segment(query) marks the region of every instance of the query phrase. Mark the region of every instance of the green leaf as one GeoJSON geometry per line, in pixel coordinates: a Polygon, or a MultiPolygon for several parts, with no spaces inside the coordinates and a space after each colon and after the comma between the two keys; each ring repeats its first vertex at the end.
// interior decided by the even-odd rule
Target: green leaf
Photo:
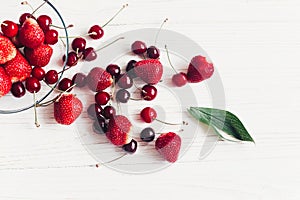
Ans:
{"type": "Polygon", "coordinates": [[[216,134],[219,135],[222,139],[229,140],[222,136],[218,130],[221,130],[228,134],[236,139],[243,141],[247,141],[254,142],[253,138],[250,135],[242,123],[238,118],[238,117],[228,111],[210,108],[196,107],[190,107],[192,108],[188,109],[189,113],[195,118],[201,122],[208,125],[209,126],[213,127],[216,134]]]}

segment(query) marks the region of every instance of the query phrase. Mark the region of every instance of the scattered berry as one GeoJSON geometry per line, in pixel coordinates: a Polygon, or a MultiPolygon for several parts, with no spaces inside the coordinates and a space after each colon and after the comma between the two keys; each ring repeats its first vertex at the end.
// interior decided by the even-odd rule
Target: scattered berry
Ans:
{"type": "Polygon", "coordinates": [[[130,93],[125,89],[120,89],[116,94],[116,100],[119,102],[123,103],[127,103],[129,101],[130,97],[130,93]]]}
{"type": "Polygon", "coordinates": [[[81,52],[85,50],[86,44],[86,40],[84,38],[80,37],[79,38],[75,38],[72,42],[72,49],[76,52],[81,52]]]}
{"type": "Polygon", "coordinates": [[[134,54],[135,54],[139,55],[144,54],[147,50],[146,44],[144,42],[140,41],[136,41],[132,44],[131,49],[134,54]]]}
{"type": "Polygon", "coordinates": [[[82,73],[77,73],[73,76],[72,81],[72,85],[76,84],[76,87],[82,88],[83,87],[86,85],[86,75],[82,73]]]}
{"type": "Polygon", "coordinates": [[[19,36],[20,42],[25,46],[32,49],[36,48],[41,45],[44,41],[44,33],[42,29],[40,27],[35,19],[31,18],[27,18],[24,22],[21,28],[20,27],[19,36]]]}
{"type": "Polygon", "coordinates": [[[135,64],[138,62],[134,60],[130,60],[132,61],[129,61],[126,67],[126,71],[129,77],[134,78],[136,78],[137,77],[134,70],[135,66],[135,64]]]}
{"type": "Polygon", "coordinates": [[[201,56],[195,56],[191,61],[188,68],[187,77],[188,81],[192,83],[197,83],[207,79],[211,77],[212,76],[214,71],[214,67],[212,63],[208,62],[205,57],[201,56]]]}
{"type": "Polygon", "coordinates": [[[174,83],[177,87],[181,87],[187,84],[188,80],[187,82],[187,75],[185,73],[181,72],[180,73],[173,75],[172,79],[173,85],[174,83]]]}
{"type": "Polygon", "coordinates": [[[10,77],[8,76],[4,69],[5,68],[0,67],[0,97],[5,96],[11,89],[12,85],[10,77]]]}
{"type": "Polygon", "coordinates": [[[156,59],[147,59],[149,60],[144,60],[137,62],[134,69],[137,76],[139,77],[145,82],[149,84],[156,84],[161,80],[163,73],[163,67],[160,61],[156,59]]]}
{"type": "Polygon", "coordinates": [[[156,112],[153,108],[149,107],[147,107],[143,109],[140,114],[141,118],[144,122],[149,123],[153,122],[157,117],[157,113],[156,112]]]}
{"type": "Polygon", "coordinates": [[[155,99],[157,95],[157,90],[155,86],[151,85],[146,85],[144,86],[143,87],[141,93],[142,98],[147,101],[151,101],[155,99]]]}
{"type": "Polygon", "coordinates": [[[112,85],[113,80],[111,75],[100,67],[94,67],[89,73],[87,77],[87,83],[90,90],[97,92],[104,90],[112,85]]]}
{"type": "Polygon", "coordinates": [[[110,119],[114,117],[116,115],[116,111],[114,107],[110,106],[106,106],[106,108],[105,106],[102,112],[103,117],[107,118],[105,119],[110,119]]]}
{"type": "Polygon", "coordinates": [[[106,133],[108,128],[108,124],[107,124],[105,119],[103,117],[99,117],[94,121],[93,125],[93,129],[95,133],[100,134],[104,134],[106,133]]]}
{"type": "Polygon", "coordinates": [[[34,67],[32,70],[31,75],[36,78],[40,81],[44,79],[45,75],[45,72],[43,68],[41,67],[34,67]]]}
{"type": "Polygon", "coordinates": [[[31,65],[38,67],[43,67],[47,65],[49,63],[53,53],[53,50],[51,46],[42,44],[38,47],[34,49],[26,48],[24,50],[25,56],[28,61],[30,64],[31,65]]]}
{"type": "Polygon", "coordinates": [[[31,93],[36,93],[40,91],[41,87],[41,85],[38,79],[34,77],[30,77],[26,79],[25,84],[26,90],[31,93]]]}
{"type": "Polygon", "coordinates": [[[37,19],[37,21],[42,30],[45,32],[49,30],[50,26],[52,23],[52,19],[47,15],[40,15],[37,19]]]}
{"type": "Polygon", "coordinates": [[[133,82],[132,78],[130,78],[127,74],[127,73],[120,75],[117,81],[117,83],[120,88],[127,89],[131,88],[133,86],[133,82]]]}
{"type": "Polygon", "coordinates": [[[111,64],[107,66],[106,71],[112,75],[110,76],[117,78],[120,74],[121,70],[119,66],[114,64],[111,64]]]}
{"type": "Polygon", "coordinates": [[[117,115],[111,119],[110,120],[108,126],[108,131],[106,132],[106,136],[110,141],[111,143],[115,145],[120,146],[127,144],[131,141],[131,138],[129,136],[132,126],[131,122],[129,121],[127,117],[121,115],[117,115]]]}
{"type": "Polygon", "coordinates": [[[3,36],[0,35],[0,64],[4,64],[9,61],[16,57],[16,53],[17,55],[17,50],[13,44],[7,37],[3,36]]]}
{"type": "Polygon", "coordinates": [[[13,96],[19,98],[25,95],[26,91],[24,86],[22,82],[15,82],[17,83],[13,83],[11,88],[11,92],[13,96]]]}
{"type": "Polygon", "coordinates": [[[160,54],[160,50],[154,46],[150,46],[147,50],[147,56],[152,59],[156,59],[159,58],[160,54]]]}
{"type": "Polygon", "coordinates": [[[46,44],[53,45],[57,43],[58,41],[58,32],[56,30],[52,29],[51,29],[45,32],[45,39],[44,43],[46,44]]]}
{"type": "MultiPolygon", "coordinates": [[[[68,53],[67,64],[66,62],[67,66],[71,67],[77,65],[78,61],[78,54],[77,56],[76,52],[70,52],[68,53]]],[[[64,54],[63,59],[64,63],[66,58],[66,57],[64,54]]]]}
{"type": "Polygon", "coordinates": [[[97,119],[98,116],[101,115],[103,110],[102,107],[97,104],[92,104],[88,107],[87,111],[89,118],[95,120],[93,119],[97,119]]]}
{"type": "Polygon", "coordinates": [[[73,88],[71,88],[73,84],[72,80],[68,78],[64,78],[59,82],[58,87],[58,89],[62,91],[66,91],[70,92],[73,88]]]}
{"type": "Polygon", "coordinates": [[[148,127],[148,128],[143,129],[140,134],[140,137],[142,141],[146,142],[150,142],[154,140],[155,138],[155,132],[152,128],[148,127]]]}
{"type": "Polygon", "coordinates": [[[107,92],[101,91],[99,92],[95,95],[95,102],[99,105],[105,105],[109,102],[110,98],[110,96],[107,92]]]}
{"type": "Polygon", "coordinates": [[[98,25],[95,25],[91,27],[88,32],[90,37],[95,40],[97,40],[103,37],[104,33],[103,29],[98,25]]]}
{"type": "Polygon", "coordinates": [[[177,161],[179,154],[181,146],[181,137],[176,134],[172,132],[168,132],[170,133],[161,134],[158,138],[155,143],[155,149],[161,154],[163,158],[169,162],[173,163],[177,161]]]}
{"type": "Polygon", "coordinates": [[[133,138],[129,143],[122,146],[122,149],[126,152],[131,153],[135,153],[137,149],[138,144],[137,141],[136,142],[133,138]]]}
{"type": "Polygon", "coordinates": [[[58,74],[56,70],[50,70],[46,73],[45,77],[45,81],[46,83],[52,85],[50,84],[55,84],[58,80],[58,74]]]}
{"type": "Polygon", "coordinates": [[[2,33],[7,37],[11,38],[17,36],[19,28],[17,24],[11,21],[7,20],[3,22],[2,21],[1,27],[2,33]]]}
{"type": "Polygon", "coordinates": [[[86,48],[83,52],[83,59],[87,61],[92,61],[96,59],[97,58],[97,54],[93,47],[90,47],[86,48]]]}

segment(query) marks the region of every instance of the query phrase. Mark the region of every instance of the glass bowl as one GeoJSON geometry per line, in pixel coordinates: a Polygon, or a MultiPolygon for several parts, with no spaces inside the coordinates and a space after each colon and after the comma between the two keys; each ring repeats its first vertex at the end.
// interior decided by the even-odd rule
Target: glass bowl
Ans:
{"type": "MultiPolygon", "coordinates": [[[[64,63],[62,60],[62,56],[67,54],[69,50],[69,46],[68,33],[66,26],[61,14],[58,10],[50,1],[46,0],[32,0],[28,1],[33,8],[37,8],[41,6],[34,14],[36,18],[40,15],[44,14],[50,16],[52,19],[52,23],[53,25],[61,27],[61,29],[53,28],[58,31],[59,35],[64,37],[56,44],[51,46],[53,49],[53,54],[50,63],[44,67],[45,72],[51,69],[55,69],[59,72],[64,70],[66,66],[66,60],[64,63]]],[[[0,114],[9,114],[21,112],[29,109],[35,106],[34,105],[33,94],[27,92],[24,96],[20,98],[15,97],[10,93],[0,98],[0,114]]],[[[10,20],[18,23],[19,17],[24,13],[32,13],[32,9],[27,5],[22,5],[22,0],[18,1],[5,1],[5,5],[1,6],[1,22],[5,20],[10,20]]],[[[36,104],[43,102],[47,98],[51,96],[56,85],[59,81],[54,85],[50,87],[41,80],[41,89],[36,95],[36,104]]],[[[59,75],[59,80],[63,77],[63,72],[59,75]]]]}

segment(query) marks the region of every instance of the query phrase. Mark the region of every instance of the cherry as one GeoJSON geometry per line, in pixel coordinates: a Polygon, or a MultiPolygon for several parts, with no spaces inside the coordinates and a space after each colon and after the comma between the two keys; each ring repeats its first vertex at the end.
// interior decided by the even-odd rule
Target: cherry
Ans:
{"type": "Polygon", "coordinates": [[[119,102],[123,103],[127,103],[129,101],[130,97],[130,93],[125,89],[122,89],[118,90],[118,91],[116,95],[116,100],[119,102]]]}
{"type": "Polygon", "coordinates": [[[3,22],[2,21],[1,28],[3,35],[4,35],[10,38],[17,36],[19,28],[17,24],[11,21],[7,20],[3,22]]]}
{"type": "Polygon", "coordinates": [[[12,95],[18,98],[19,98],[25,95],[26,91],[24,86],[22,82],[16,82],[12,84],[11,91],[12,95]]]}
{"type": "Polygon", "coordinates": [[[157,90],[155,86],[151,85],[146,85],[144,86],[143,87],[141,93],[142,98],[147,101],[151,101],[155,99],[157,95],[157,90]]]}
{"type": "Polygon", "coordinates": [[[92,104],[88,107],[87,112],[90,119],[96,119],[100,114],[101,116],[102,111],[103,111],[102,107],[97,104],[92,104]]]}
{"type": "Polygon", "coordinates": [[[48,84],[53,84],[57,82],[58,80],[58,74],[56,70],[50,70],[46,73],[45,78],[45,82],[48,84]]]}
{"type": "Polygon", "coordinates": [[[46,44],[53,45],[57,43],[58,41],[58,32],[56,30],[52,29],[51,29],[45,32],[45,39],[44,43],[46,44]]]}
{"type": "Polygon", "coordinates": [[[160,50],[154,46],[150,46],[147,50],[147,56],[152,59],[156,59],[159,58],[160,54],[160,50]]]}
{"type": "Polygon", "coordinates": [[[103,117],[99,116],[94,122],[93,125],[93,129],[95,133],[99,134],[103,134],[107,132],[108,128],[108,126],[105,119],[103,117]]]}
{"type": "Polygon", "coordinates": [[[106,119],[110,119],[116,115],[116,111],[114,107],[110,106],[106,106],[106,108],[105,106],[102,112],[102,114],[106,119]]]}
{"type": "Polygon", "coordinates": [[[119,66],[115,64],[111,64],[107,66],[106,71],[110,74],[112,75],[110,76],[117,78],[120,74],[121,70],[119,66]]]}
{"type": "Polygon", "coordinates": [[[132,52],[138,55],[143,54],[147,51],[147,48],[145,43],[141,41],[136,41],[132,44],[131,48],[132,52]]]}
{"type": "Polygon", "coordinates": [[[179,73],[178,73],[174,75],[173,75],[172,79],[173,85],[174,83],[177,87],[181,87],[187,84],[188,80],[187,82],[187,77],[186,73],[181,72],[179,73]]]}
{"type": "Polygon", "coordinates": [[[135,153],[137,149],[138,144],[137,141],[136,142],[133,138],[130,143],[129,141],[129,143],[122,146],[122,149],[126,152],[131,153],[135,153]]]}
{"type": "Polygon", "coordinates": [[[77,85],[75,86],[81,88],[84,87],[86,84],[86,75],[82,73],[77,73],[73,76],[72,81],[73,86],[75,84],[77,85]]]}
{"type": "MultiPolygon", "coordinates": [[[[68,53],[67,66],[71,67],[77,65],[78,61],[78,55],[74,52],[70,52],[68,53]]],[[[64,63],[66,58],[66,57],[64,54],[63,59],[64,63]]]]}
{"type": "Polygon", "coordinates": [[[81,52],[85,50],[86,44],[86,40],[84,38],[80,37],[79,38],[75,38],[72,42],[72,49],[76,52],[81,52]]]}
{"type": "Polygon", "coordinates": [[[143,109],[140,114],[141,117],[144,122],[149,123],[153,122],[157,117],[157,113],[156,112],[153,108],[149,107],[147,107],[143,109]]]}
{"type": "Polygon", "coordinates": [[[99,105],[105,105],[109,102],[110,98],[110,96],[107,92],[101,91],[99,92],[95,95],[95,102],[99,105]]]}
{"type": "Polygon", "coordinates": [[[150,142],[154,140],[155,138],[155,132],[152,128],[148,127],[148,128],[143,129],[140,134],[140,137],[142,141],[146,142],[150,142]]]}
{"type": "Polygon", "coordinates": [[[130,61],[129,61],[126,67],[126,71],[129,77],[130,76],[132,78],[136,78],[137,76],[135,73],[134,69],[135,65],[137,62],[138,61],[132,60],[130,61]]]}
{"type": "Polygon", "coordinates": [[[43,68],[41,67],[34,67],[32,70],[31,75],[36,78],[40,81],[44,79],[45,75],[45,72],[43,68]]]}
{"type": "Polygon", "coordinates": [[[84,49],[82,53],[83,53],[82,56],[83,54],[83,59],[87,61],[92,61],[96,59],[97,58],[97,54],[93,47],[89,47],[85,49],[84,49]]]}
{"type": "Polygon", "coordinates": [[[72,87],[73,83],[71,79],[67,78],[63,78],[59,83],[58,85],[58,89],[62,91],[66,91],[70,92],[73,88],[72,87]]]}
{"type": "Polygon", "coordinates": [[[95,40],[97,40],[103,37],[104,36],[104,32],[102,28],[102,27],[99,26],[99,25],[95,25],[91,27],[88,32],[90,37],[95,40]]]}
{"type": "Polygon", "coordinates": [[[41,90],[41,85],[38,79],[34,77],[30,77],[28,78],[27,78],[25,82],[25,86],[28,92],[33,93],[35,93],[39,92],[40,88],[41,90]]]}
{"type": "Polygon", "coordinates": [[[120,88],[127,89],[132,87],[133,83],[132,77],[131,79],[127,74],[127,73],[124,74],[120,75],[118,78],[117,83],[120,88]]]}
{"type": "Polygon", "coordinates": [[[49,30],[50,26],[52,23],[52,19],[47,15],[40,15],[37,19],[37,21],[42,30],[45,32],[49,30]]]}
{"type": "Polygon", "coordinates": [[[30,13],[24,13],[20,16],[19,21],[21,25],[22,25],[27,18],[31,18],[35,19],[35,17],[30,13]]]}

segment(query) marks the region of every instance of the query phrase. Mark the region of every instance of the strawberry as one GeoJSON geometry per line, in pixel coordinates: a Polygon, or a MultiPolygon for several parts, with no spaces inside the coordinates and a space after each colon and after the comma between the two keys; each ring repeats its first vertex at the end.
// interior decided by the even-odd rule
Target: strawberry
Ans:
{"type": "Polygon", "coordinates": [[[134,68],[136,75],[142,79],[145,82],[149,84],[156,84],[161,80],[163,73],[163,67],[160,61],[156,59],[150,59],[146,60],[143,60],[136,63],[134,68]]]}
{"type": "Polygon", "coordinates": [[[214,71],[214,67],[212,63],[208,62],[205,57],[201,56],[195,56],[191,61],[188,68],[187,77],[188,81],[192,83],[196,83],[200,82],[209,78],[213,75],[214,71]]]}
{"type": "Polygon", "coordinates": [[[175,163],[178,158],[179,153],[181,146],[181,137],[176,134],[172,132],[168,132],[170,133],[165,133],[160,135],[156,141],[155,143],[155,147],[157,151],[161,154],[164,159],[170,162],[175,163]]]}
{"type": "Polygon", "coordinates": [[[115,145],[119,146],[127,144],[131,141],[131,138],[129,136],[129,132],[131,131],[132,125],[130,121],[129,121],[127,117],[121,115],[117,115],[110,119],[108,126],[108,130],[106,133],[107,138],[115,145]]]}
{"type": "Polygon", "coordinates": [[[45,38],[43,30],[40,27],[35,19],[31,18],[27,18],[23,24],[19,31],[19,39],[22,44],[27,47],[33,49],[39,46],[44,42],[44,38],[45,38]]]}
{"type": "Polygon", "coordinates": [[[63,94],[63,95],[57,98],[59,99],[54,102],[54,117],[55,119],[59,124],[68,125],[72,124],[80,115],[81,114],[83,109],[83,105],[81,101],[75,95],[71,94],[63,94]]]}
{"type": "Polygon", "coordinates": [[[13,44],[7,37],[0,35],[0,64],[4,64],[9,61],[13,59],[16,55],[17,54],[17,50],[13,44]]]}
{"type": "Polygon", "coordinates": [[[17,51],[15,58],[5,64],[4,67],[6,71],[6,72],[11,78],[11,80],[14,84],[14,82],[23,81],[30,76],[32,69],[32,68],[24,57],[21,53],[20,51],[17,51]]]}
{"type": "Polygon", "coordinates": [[[99,67],[94,67],[90,72],[87,77],[87,83],[89,88],[93,91],[98,92],[104,90],[110,86],[112,85],[113,80],[111,75],[103,69],[99,67]]]}
{"type": "Polygon", "coordinates": [[[4,96],[5,95],[10,91],[12,84],[10,78],[6,73],[3,67],[0,67],[0,97],[4,96]]]}
{"type": "Polygon", "coordinates": [[[53,53],[53,48],[48,45],[43,44],[38,47],[34,49],[31,49],[26,47],[24,50],[25,56],[28,61],[30,64],[31,65],[37,67],[42,67],[46,66],[49,62],[53,53]]]}

